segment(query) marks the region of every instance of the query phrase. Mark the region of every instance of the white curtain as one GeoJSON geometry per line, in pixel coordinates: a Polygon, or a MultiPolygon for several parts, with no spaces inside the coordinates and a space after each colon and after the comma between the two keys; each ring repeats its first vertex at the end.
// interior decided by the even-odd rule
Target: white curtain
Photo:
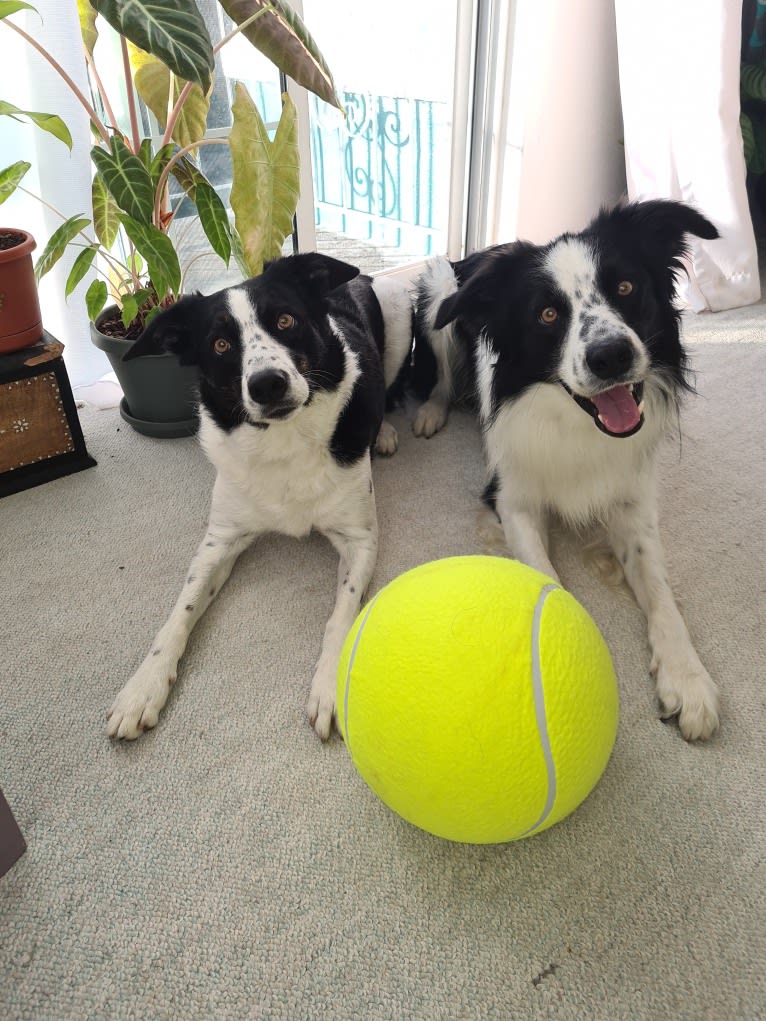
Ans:
{"type": "MultiPolygon", "coordinates": [[[[22,38],[0,23],[2,55],[0,62],[0,98],[24,109],[59,114],[68,126],[74,140],[71,153],[61,141],[31,125],[21,125],[7,117],[0,118],[0,166],[4,167],[18,160],[28,160],[33,168],[22,181],[23,186],[45,200],[47,206],[19,191],[0,207],[0,224],[29,229],[39,245],[33,256],[37,258],[51,234],[64,220],[49,207],[55,207],[67,218],[77,214],[91,217],[90,131],[87,114],[54,69],[22,38]]],[[[109,371],[109,362],[91,343],[84,295],[91,278],[84,280],[66,302],[64,295],[65,281],[78,250],[72,248],[41,282],[40,295],[44,326],[65,345],[64,358],[72,386],[91,383],[109,371]]],[[[39,14],[22,10],[12,18],[49,51],[88,96],[89,92],[76,4],[59,0],[34,0],[39,14]]]]}
{"type": "Polygon", "coordinates": [[[687,298],[691,309],[716,311],[751,304],[760,298],[757,251],[746,191],[746,174],[739,120],[739,82],[742,0],[616,0],[617,38],[628,188],[630,199],[671,198],[689,202],[716,224],[722,237],[718,241],[693,241],[687,298]]]}

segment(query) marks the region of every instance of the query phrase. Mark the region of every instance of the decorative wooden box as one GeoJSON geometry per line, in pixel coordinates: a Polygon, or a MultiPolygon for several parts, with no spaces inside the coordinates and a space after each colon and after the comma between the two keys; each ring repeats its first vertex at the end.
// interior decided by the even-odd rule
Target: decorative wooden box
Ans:
{"type": "Polygon", "coordinates": [[[8,495],[90,467],[97,463],[87,452],[62,354],[64,346],[45,331],[39,343],[8,354],[0,356],[0,497],[8,495]]]}

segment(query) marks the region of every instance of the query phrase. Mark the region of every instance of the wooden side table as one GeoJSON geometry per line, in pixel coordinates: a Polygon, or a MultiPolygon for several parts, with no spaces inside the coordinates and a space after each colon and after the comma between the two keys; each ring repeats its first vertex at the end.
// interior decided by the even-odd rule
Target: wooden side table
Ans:
{"type": "Polygon", "coordinates": [[[62,356],[64,346],[46,331],[37,344],[0,356],[0,498],[93,466],[97,463],[87,452],[69,380],[62,356]]]}

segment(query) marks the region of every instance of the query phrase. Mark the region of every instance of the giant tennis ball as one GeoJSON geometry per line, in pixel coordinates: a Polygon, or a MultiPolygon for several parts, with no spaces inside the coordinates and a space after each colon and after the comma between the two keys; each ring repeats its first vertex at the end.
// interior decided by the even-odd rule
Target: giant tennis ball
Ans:
{"type": "Polygon", "coordinates": [[[593,789],[603,773],[615,741],[618,722],[618,689],[608,649],[595,624],[575,598],[541,573],[505,557],[463,556],[430,562],[404,573],[381,590],[362,610],[347,637],[339,665],[337,689],[337,722],[357,771],[382,801],[406,820],[440,837],[470,843],[502,843],[538,833],[571,813],[593,789]]]}

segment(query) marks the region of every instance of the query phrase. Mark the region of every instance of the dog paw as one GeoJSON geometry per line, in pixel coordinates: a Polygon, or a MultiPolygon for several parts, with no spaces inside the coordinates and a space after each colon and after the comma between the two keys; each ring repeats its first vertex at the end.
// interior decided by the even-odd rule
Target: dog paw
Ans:
{"type": "Polygon", "coordinates": [[[326,741],[331,734],[335,708],[335,674],[317,671],[312,682],[311,690],[307,705],[307,711],[309,722],[317,735],[322,741],[326,741]]]}
{"type": "Polygon", "coordinates": [[[170,689],[175,681],[175,675],[164,672],[160,675],[153,670],[149,672],[141,668],[117,695],[107,715],[107,733],[110,738],[134,740],[156,725],[161,711],[165,704],[170,689]]]}
{"type": "Polygon", "coordinates": [[[448,412],[444,404],[438,401],[428,400],[418,408],[413,424],[413,431],[416,436],[430,438],[446,424],[448,412]]]}
{"type": "Polygon", "coordinates": [[[384,420],[381,425],[376,440],[375,449],[378,454],[389,456],[393,455],[398,449],[398,434],[396,428],[388,422],[384,420]]]}
{"type": "Polygon", "coordinates": [[[677,717],[681,734],[688,741],[709,739],[719,727],[719,697],[718,688],[696,656],[682,663],[667,664],[659,657],[653,661],[656,671],[657,694],[663,718],[677,717]]]}

